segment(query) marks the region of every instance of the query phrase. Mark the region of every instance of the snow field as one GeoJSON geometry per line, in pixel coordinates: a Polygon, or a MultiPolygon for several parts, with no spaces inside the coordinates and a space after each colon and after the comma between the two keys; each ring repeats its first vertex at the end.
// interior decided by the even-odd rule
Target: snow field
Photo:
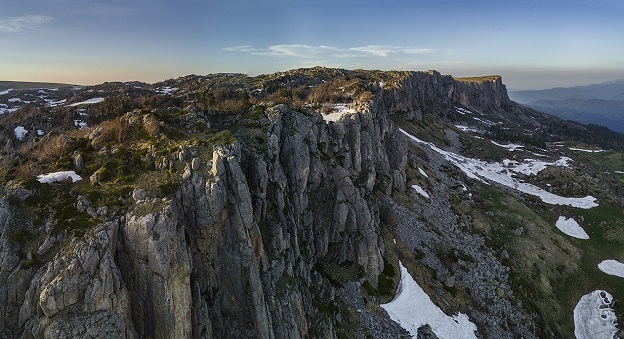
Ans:
{"type": "Polygon", "coordinates": [[[580,239],[589,239],[588,235],[575,219],[571,218],[567,218],[560,216],[556,223],[556,227],[564,233],[572,237],[580,239]]]}
{"type": "Polygon", "coordinates": [[[624,263],[618,262],[620,261],[609,259],[611,260],[604,260],[600,263],[598,264],[598,268],[603,272],[607,274],[624,278],[624,263]]]}
{"type": "Polygon", "coordinates": [[[60,172],[55,172],[43,174],[37,176],[37,180],[41,183],[52,183],[64,180],[71,177],[73,183],[74,182],[79,181],[83,179],[73,171],[58,171],[60,172]]]}
{"type": "Polygon", "coordinates": [[[616,325],[617,323],[617,318],[615,313],[611,306],[613,299],[612,295],[605,291],[601,290],[597,290],[581,297],[574,310],[575,337],[578,339],[612,339],[617,331],[616,325]]]}
{"type": "Polygon", "coordinates": [[[448,316],[437,306],[433,302],[430,298],[412,277],[399,260],[401,277],[395,298],[390,303],[379,305],[387,311],[391,319],[398,323],[411,334],[416,337],[418,328],[425,324],[429,324],[436,335],[441,339],[476,338],[475,332],[477,329],[476,325],[470,321],[467,315],[460,313],[453,316],[448,316]]]}
{"type": "Polygon", "coordinates": [[[544,202],[548,204],[570,206],[578,208],[587,209],[598,206],[594,197],[590,196],[579,198],[572,198],[562,197],[544,190],[534,185],[522,181],[514,177],[514,173],[520,173],[528,175],[535,174],[548,166],[566,166],[571,159],[564,157],[553,163],[548,163],[533,159],[525,159],[525,162],[521,164],[512,160],[506,160],[501,163],[498,162],[490,163],[477,159],[468,158],[451,152],[444,151],[433,144],[419,139],[400,129],[400,131],[411,139],[419,143],[427,145],[433,150],[443,156],[466,174],[470,178],[489,184],[486,180],[492,181],[524,193],[538,197],[544,202]]]}

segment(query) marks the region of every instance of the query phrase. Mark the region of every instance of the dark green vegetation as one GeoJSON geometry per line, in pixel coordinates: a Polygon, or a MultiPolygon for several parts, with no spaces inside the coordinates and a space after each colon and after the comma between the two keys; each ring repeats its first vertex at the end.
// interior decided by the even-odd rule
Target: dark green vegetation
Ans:
{"type": "Polygon", "coordinates": [[[49,88],[55,88],[67,86],[72,86],[69,84],[56,83],[36,82],[30,82],[8,81],[0,81],[0,92],[9,89],[16,89],[14,90],[23,89],[28,89],[49,88]]]}

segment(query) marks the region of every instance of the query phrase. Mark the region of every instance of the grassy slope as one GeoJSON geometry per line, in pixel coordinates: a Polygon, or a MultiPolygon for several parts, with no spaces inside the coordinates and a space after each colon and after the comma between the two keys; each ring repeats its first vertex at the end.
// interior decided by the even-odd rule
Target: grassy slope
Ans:
{"type": "MultiPolygon", "coordinates": [[[[604,289],[612,293],[617,300],[624,300],[624,279],[606,275],[598,269],[597,264],[604,259],[614,259],[624,262],[624,210],[616,206],[621,204],[620,191],[624,182],[624,174],[614,174],[615,170],[624,171],[624,155],[613,151],[598,153],[574,152],[565,148],[580,146],[575,143],[568,143],[561,151],[573,158],[576,169],[556,174],[581,184],[574,191],[560,192],[562,196],[575,196],[579,194],[594,194],[599,200],[601,206],[588,210],[543,204],[538,198],[522,195],[515,197],[509,194],[509,190],[499,188],[494,185],[481,185],[469,209],[459,202],[454,205],[455,211],[469,215],[473,221],[474,232],[487,236],[490,249],[506,249],[510,259],[502,259],[504,264],[509,266],[514,292],[528,310],[541,315],[544,322],[539,330],[543,336],[554,336],[574,337],[573,310],[580,297],[596,289],[604,289]],[[555,227],[555,222],[561,214],[578,220],[590,236],[590,240],[582,240],[569,237],[555,227]],[[597,183],[589,182],[597,179],[597,183]]],[[[468,152],[473,157],[494,161],[514,156],[484,140],[474,139],[462,133],[463,152],[468,152]]],[[[427,123],[401,124],[404,129],[440,146],[448,145],[448,141],[444,139],[440,122],[433,119],[427,123]]],[[[615,305],[621,322],[624,317],[624,309],[615,305]]],[[[542,188],[547,183],[540,178],[532,177],[542,188]]]]}

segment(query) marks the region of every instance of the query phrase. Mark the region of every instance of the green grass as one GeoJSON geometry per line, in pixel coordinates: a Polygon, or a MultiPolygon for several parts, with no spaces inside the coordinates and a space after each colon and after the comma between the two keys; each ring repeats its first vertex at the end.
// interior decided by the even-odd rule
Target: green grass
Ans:
{"type": "Polygon", "coordinates": [[[475,228],[489,237],[487,244],[492,248],[506,248],[511,259],[502,261],[511,268],[510,277],[513,283],[515,296],[520,298],[529,311],[538,312],[544,317],[545,324],[556,332],[566,337],[571,337],[574,329],[572,311],[580,297],[596,289],[604,289],[613,294],[616,299],[621,300],[624,296],[624,279],[609,276],[599,271],[596,264],[605,259],[615,259],[624,261],[624,211],[616,207],[606,205],[587,210],[547,205],[540,203],[529,203],[518,200],[495,188],[490,186],[482,188],[472,212],[475,228]],[[590,236],[589,240],[575,239],[564,234],[555,227],[555,222],[560,215],[572,216],[581,223],[590,236]],[[521,226],[524,232],[515,233],[521,226]]]}
{"type": "Polygon", "coordinates": [[[501,79],[501,76],[497,75],[491,75],[487,76],[482,76],[468,77],[464,77],[454,78],[454,80],[461,82],[475,82],[479,83],[480,82],[495,81],[501,79]]]}

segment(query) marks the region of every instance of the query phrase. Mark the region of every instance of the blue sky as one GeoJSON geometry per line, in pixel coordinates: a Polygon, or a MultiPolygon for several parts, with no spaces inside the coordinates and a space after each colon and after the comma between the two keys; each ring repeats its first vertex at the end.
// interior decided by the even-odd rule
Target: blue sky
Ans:
{"type": "Polygon", "coordinates": [[[218,72],[239,72],[253,75],[316,65],[347,68],[419,70],[436,69],[442,73],[457,76],[500,74],[510,89],[544,88],[594,83],[624,78],[624,0],[563,0],[389,1],[322,0],[318,1],[280,0],[255,1],[71,0],[0,0],[0,80],[49,81],[88,84],[120,80],[137,80],[154,82],[189,74],[204,74],[218,72]]]}

